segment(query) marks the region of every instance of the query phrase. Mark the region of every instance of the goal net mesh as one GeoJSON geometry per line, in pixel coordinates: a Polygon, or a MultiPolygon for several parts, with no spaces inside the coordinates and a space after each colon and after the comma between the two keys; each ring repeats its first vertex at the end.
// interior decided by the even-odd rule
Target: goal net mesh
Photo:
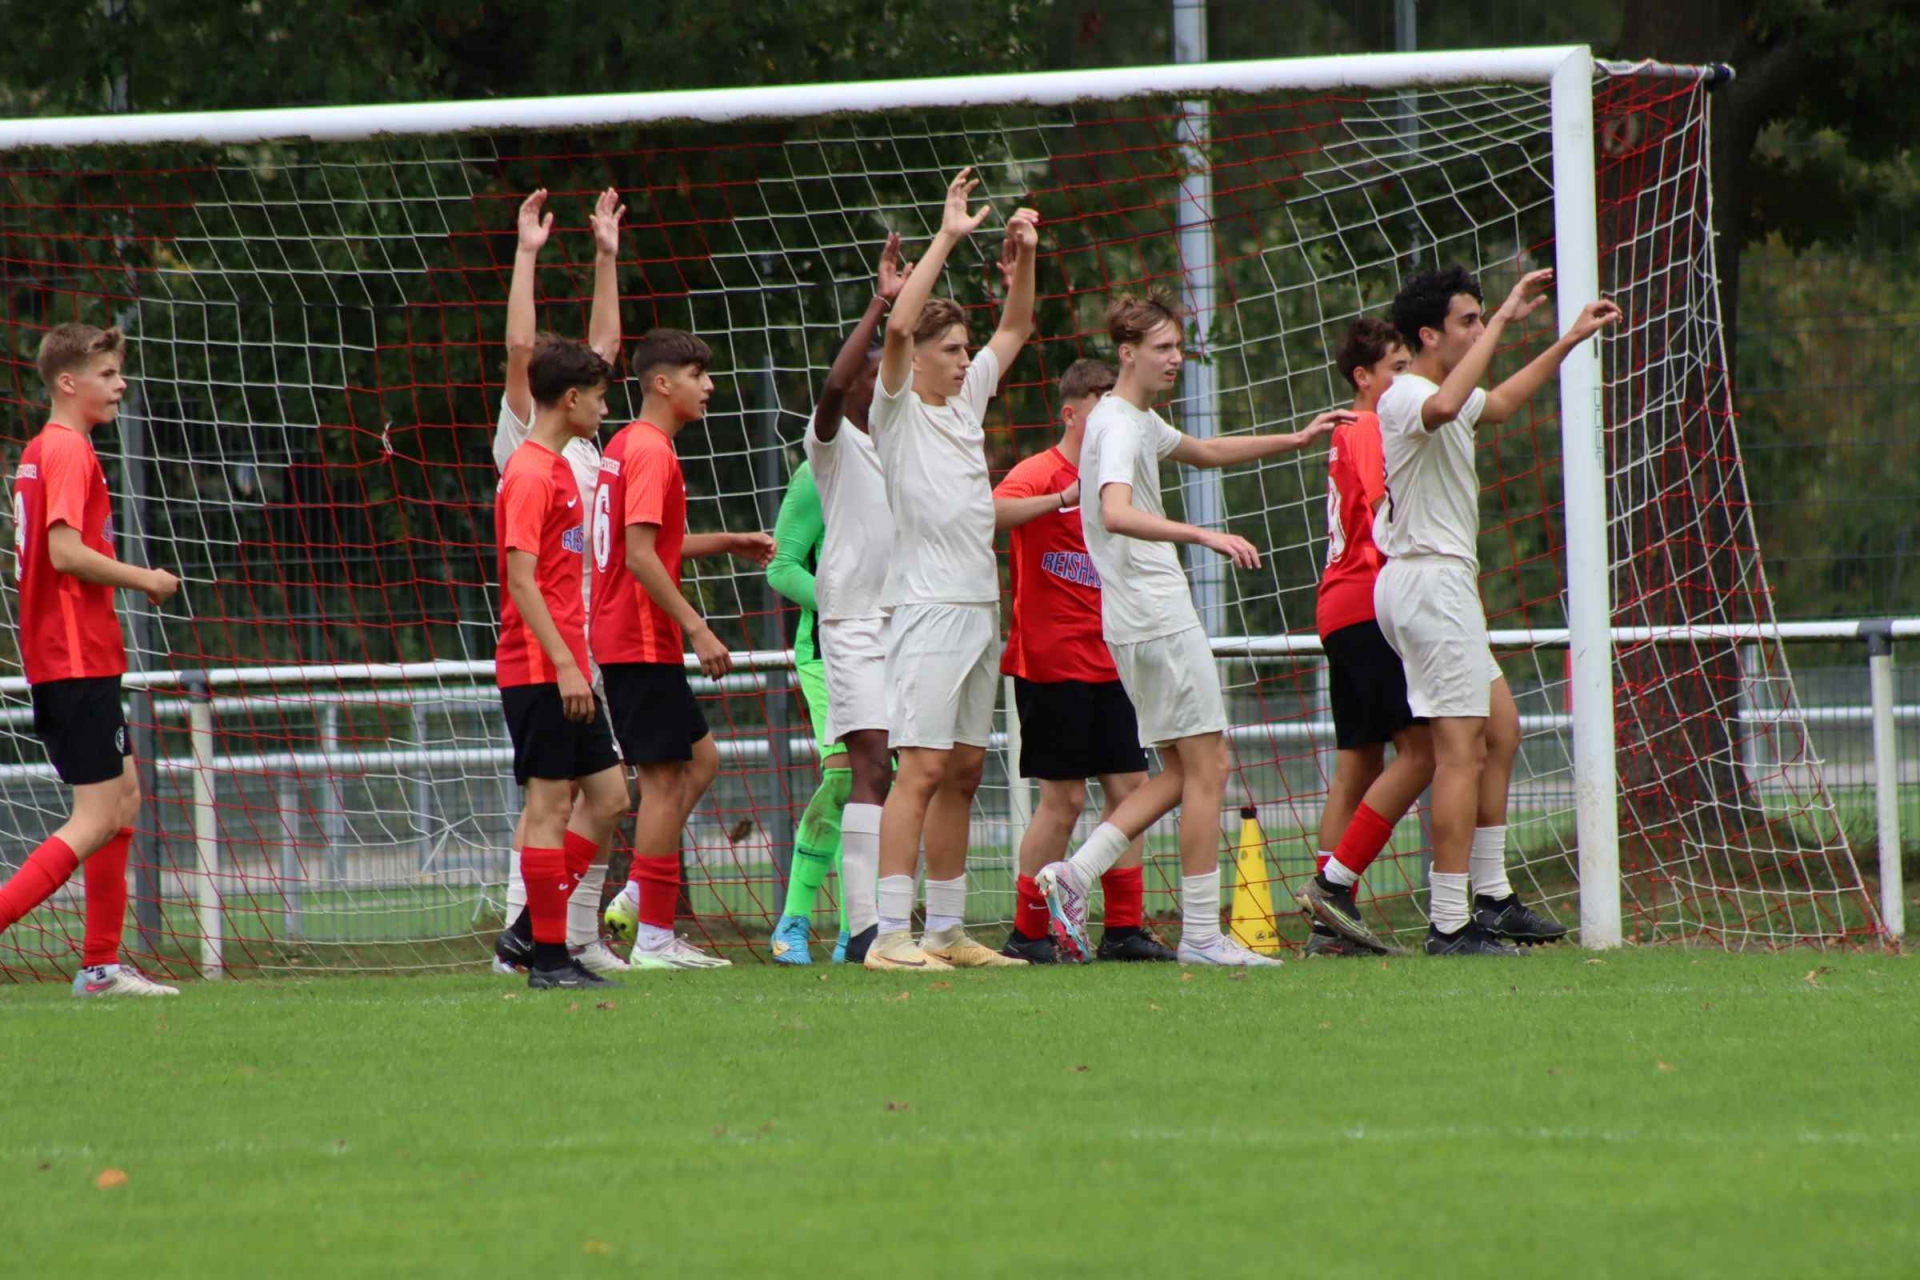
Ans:
{"type": "MultiPolygon", "coordinates": [[[[1408,91],[1209,98],[1203,146],[1192,107],[1166,99],[374,140],[24,151],[6,155],[0,187],[0,284],[5,297],[5,447],[10,463],[45,418],[32,355],[47,326],[76,318],[126,329],[134,391],[98,441],[114,498],[121,556],[176,569],[184,588],[162,609],[121,597],[135,670],[128,701],[147,795],[134,858],[133,959],[162,974],[192,975],[216,930],[233,970],[446,968],[476,961],[499,922],[518,798],[491,671],[496,626],[490,441],[502,391],[504,308],[520,198],[545,185],[558,221],[538,278],[542,328],[584,337],[593,253],[585,217],[597,189],[616,186],[629,208],[620,256],[624,332],[685,326],[715,348],[712,413],[680,437],[694,530],[770,529],[826,366],[867,302],[878,244],[896,229],[913,257],[935,227],[946,177],[974,165],[996,216],[955,254],[942,287],[969,308],[977,339],[994,323],[999,224],[1020,203],[1043,213],[1037,338],[1011,368],[987,422],[994,473],[1055,439],[1055,379],[1077,356],[1108,353],[1100,316],[1113,291],[1191,284],[1194,236],[1180,237],[1183,177],[1210,169],[1214,307],[1196,318],[1192,347],[1218,384],[1211,415],[1221,433],[1286,430],[1351,397],[1329,354],[1349,320],[1383,311],[1410,269],[1465,262],[1496,303],[1520,271],[1554,262],[1549,106],[1545,87],[1487,84],[1408,91]]],[[[1618,643],[1614,708],[1569,705],[1558,403],[1551,388],[1480,442],[1482,594],[1525,730],[1512,788],[1510,859],[1516,886],[1566,922],[1578,920],[1570,717],[1614,713],[1618,727],[1623,895],[1629,937],[1770,945],[1872,932],[1872,909],[1835,817],[1778,642],[1662,632],[1618,643]]],[[[1602,347],[1615,625],[1646,628],[1750,627],[1773,619],[1741,468],[1714,281],[1704,87],[1683,80],[1618,77],[1595,84],[1601,279],[1629,319],[1602,347]]],[[[1323,450],[1225,473],[1226,524],[1263,551],[1260,572],[1206,571],[1223,597],[1221,669],[1233,714],[1234,781],[1222,819],[1223,876],[1241,917],[1308,875],[1334,747],[1312,617],[1326,534],[1323,450]],[[1235,860],[1242,805],[1259,818],[1260,856],[1235,860]]],[[[754,567],[712,559],[688,564],[687,588],[746,664],[723,682],[694,679],[721,748],[722,777],[687,825],[681,929],[739,959],[764,955],[797,817],[817,778],[816,750],[783,651],[794,620],[754,567]]],[[[17,676],[0,687],[0,871],[9,871],[65,817],[66,794],[43,762],[15,652],[17,596],[8,575],[0,656],[17,676]]],[[[1010,920],[1020,813],[997,745],[972,821],[969,918],[983,929],[1010,920]]],[[[77,882],[0,940],[0,972],[23,978],[72,970],[82,927],[77,882]]],[[[1362,894],[1382,928],[1421,928],[1428,847],[1421,810],[1404,821],[1362,894]]],[[[1150,836],[1148,914],[1176,919],[1177,855],[1168,823],[1150,836]]],[[[1553,338],[1548,308],[1499,355],[1496,378],[1553,338]]],[[[638,409],[623,384],[615,415],[638,409]]]]}

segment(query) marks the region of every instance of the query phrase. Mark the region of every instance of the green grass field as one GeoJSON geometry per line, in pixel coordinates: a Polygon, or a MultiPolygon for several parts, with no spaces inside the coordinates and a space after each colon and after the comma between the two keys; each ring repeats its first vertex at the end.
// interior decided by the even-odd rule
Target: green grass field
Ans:
{"type": "Polygon", "coordinates": [[[608,1276],[1163,1276],[1914,1276],[1920,1264],[1920,966],[1883,954],[1730,955],[1663,948],[1595,956],[1565,948],[1516,962],[1314,961],[1251,974],[1116,966],[904,979],[839,968],[638,977],[600,1003],[481,977],[250,982],[191,987],[177,1001],[80,1003],[55,986],[0,989],[0,1275],[189,1277],[608,1276]]]}

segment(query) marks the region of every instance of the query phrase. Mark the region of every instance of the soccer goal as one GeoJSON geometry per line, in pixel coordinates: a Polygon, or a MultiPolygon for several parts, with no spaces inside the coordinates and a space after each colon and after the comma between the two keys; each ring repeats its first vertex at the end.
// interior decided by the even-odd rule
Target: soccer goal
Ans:
{"type": "MultiPolygon", "coordinates": [[[[1522,269],[1557,267],[1559,317],[1528,324],[1495,370],[1514,368],[1599,292],[1626,308],[1618,333],[1578,350],[1529,413],[1481,438],[1483,596],[1524,721],[1510,842],[1514,881],[1601,948],[1640,938],[1744,946],[1870,938],[1880,927],[1813,757],[1777,632],[1748,507],[1716,292],[1708,175],[1711,69],[1598,64],[1582,47],[1310,59],[688,93],[0,122],[0,268],[9,377],[7,436],[17,451],[43,413],[31,355],[46,325],[81,318],[127,330],[134,390],[102,443],[125,557],[177,568],[186,585],[162,611],[129,601],[130,703],[149,801],[135,855],[139,961],[162,973],[449,967],[473,962],[497,921],[518,799],[490,672],[495,630],[490,439],[501,391],[505,292],[520,198],[545,185],[559,221],[538,282],[544,328],[585,335],[592,192],[617,186],[630,208],[620,257],[627,339],[658,323],[694,329],[716,350],[714,412],[681,438],[695,529],[770,529],[821,377],[868,298],[876,249],[896,229],[912,257],[936,224],[946,177],[974,165],[997,224],[1020,203],[1043,214],[1037,340],[1010,371],[988,421],[995,471],[1052,441],[1055,379],[1076,356],[1104,353],[1100,314],[1114,291],[1166,286],[1194,305],[1193,361],[1171,416],[1191,434],[1288,429],[1350,396],[1329,355],[1347,321],[1384,310],[1405,272],[1463,261],[1496,302],[1522,269]]],[[[1259,845],[1228,872],[1241,910],[1312,870],[1312,837],[1334,747],[1312,610],[1326,540],[1324,455],[1317,452],[1186,484],[1184,512],[1253,539],[1266,567],[1241,574],[1200,554],[1190,565],[1233,706],[1237,776],[1222,843],[1254,813],[1259,845]]],[[[723,776],[687,832],[682,927],[741,957],[761,951],[817,757],[786,661],[792,619],[756,572],[709,560],[690,565],[688,585],[743,660],[726,680],[698,684],[722,749],[723,776]]],[[[15,863],[60,819],[62,798],[33,741],[23,680],[0,680],[0,863],[15,863]]],[[[970,916],[980,924],[1012,918],[1012,850],[1029,797],[996,749],[974,821],[970,916]]],[[[0,968],[18,977],[69,966],[78,950],[78,901],[63,897],[0,940],[0,968]]],[[[1384,925],[1413,928],[1425,896],[1425,839],[1411,817],[1366,885],[1384,925]]],[[[947,284],[986,331],[998,237],[983,234],[957,253],[947,284]]],[[[1148,912],[1179,875],[1170,840],[1153,835],[1148,912]]]]}

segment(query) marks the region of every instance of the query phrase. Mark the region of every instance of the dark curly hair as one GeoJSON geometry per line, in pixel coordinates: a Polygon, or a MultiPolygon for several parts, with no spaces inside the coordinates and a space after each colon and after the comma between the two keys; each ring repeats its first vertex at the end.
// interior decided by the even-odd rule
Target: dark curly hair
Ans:
{"type": "Polygon", "coordinates": [[[1407,280],[1396,295],[1391,310],[1393,325],[1405,339],[1411,353],[1418,354],[1423,348],[1420,332],[1422,328],[1443,330],[1453,297],[1463,294],[1471,296],[1478,302],[1485,301],[1477,279],[1462,265],[1456,264],[1447,267],[1418,273],[1407,280]]]}

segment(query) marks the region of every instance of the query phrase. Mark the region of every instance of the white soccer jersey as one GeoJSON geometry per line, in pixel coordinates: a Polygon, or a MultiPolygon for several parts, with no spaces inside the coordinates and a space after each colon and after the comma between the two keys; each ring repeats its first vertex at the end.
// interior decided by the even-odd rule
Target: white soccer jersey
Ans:
{"type": "Polygon", "coordinates": [[[1199,625],[1178,553],[1172,544],[1109,533],[1104,524],[1100,491],[1108,483],[1130,484],[1134,509],[1164,517],[1158,466],[1185,438],[1151,410],[1141,410],[1112,392],[1100,400],[1087,419],[1079,466],[1082,485],[1081,509],[1084,538],[1101,580],[1103,634],[1109,645],[1132,644],[1174,634],[1199,625]]]}
{"type": "Polygon", "coordinates": [[[810,423],[805,439],[805,451],[820,500],[825,532],[815,579],[818,618],[823,622],[883,616],[881,601],[892,545],[892,519],[879,455],[869,435],[844,418],[833,441],[821,441],[810,423]]]}
{"type": "MultiPolygon", "coordinates": [[[[569,464],[581,496],[583,511],[593,511],[602,453],[594,439],[576,438],[569,441],[561,451],[569,464]]],[[[496,467],[502,474],[513,453],[530,438],[531,424],[521,421],[503,397],[493,448],[496,467]]],[[[590,566],[582,575],[582,597],[590,609],[592,572],[590,566]]]]}
{"type": "Polygon", "coordinates": [[[889,609],[912,603],[999,603],[1000,583],[994,548],[994,508],[984,449],[983,414],[1000,378],[1000,363],[989,347],[975,355],[960,392],[938,407],[925,404],[908,385],[891,395],[877,381],[869,421],[885,476],[888,504],[893,516],[893,538],[882,604],[889,609]]]}
{"type": "Polygon", "coordinates": [[[1477,569],[1479,484],[1475,464],[1475,426],[1485,406],[1486,393],[1476,387],[1455,419],[1429,431],[1422,423],[1422,406],[1440,389],[1430,379],[1410,373],[1398,375],[1376,405],[1386,472],[1386,497],[1376,513],[1373,532],[1376,546],[1390,560],[1413,556],[1447,556],[1462,560],[1477,569]]]}

